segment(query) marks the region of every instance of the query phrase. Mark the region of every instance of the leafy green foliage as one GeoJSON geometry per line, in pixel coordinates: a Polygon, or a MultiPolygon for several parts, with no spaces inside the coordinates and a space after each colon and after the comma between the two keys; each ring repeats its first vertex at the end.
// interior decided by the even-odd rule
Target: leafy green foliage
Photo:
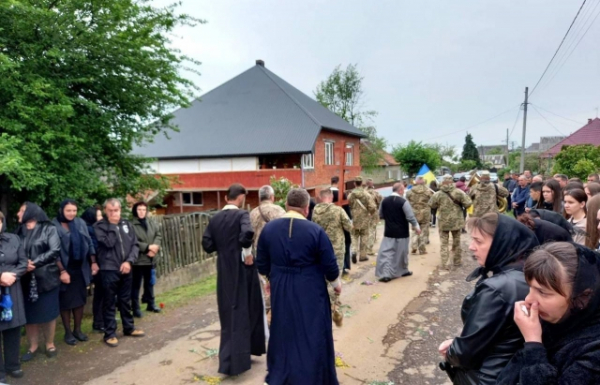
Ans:
{"type": "Polygon", "coordinates": [[[274,189],[275,199],[275,204],[276,204],[285,209],[285,205],[288,192],[293,188],[297,188],[298,186],[290,181],[289,179],[282,177],[278,179],[274,176],[271,176],[270,181],[270,186],[274,189]]]}
{"type": "Polygon", "coordinates": [[[477,164],[475,161],[471,160],[462,160],[459,165],[459,170],[462,171],[470,171],[477,168],[477,164]]]}
{"type": "Polygon", "coordinates": [[[433,148],[431,146],[425,145],[421,142],[410,141],[407,145],[398,145],[393,148],[392,153],[396,160],[401,163],[401,168],[410,175],[415,175],[424,163],[433,171],[437,169],[441,164],[441,159],[439,153],[433,148]]]}
{"type": "Polygon", "coordinates": [[[362,131],[367,137],[366,143],[360,145],[360,156],[361,166],[366,170],[370,170],[377,166],[387,145],[386,139],[378,136],[376,128],[372,125],[373,119],[377,116],[377,112],[372,110],[362,110],[361,108],[363,103],[364,93],[362,86],[363,77],[361,77],[355,65],[351,64],[343,71],[339,64],[324,82],[320,83],[314,93],[316,99],[319,103],[362,131]]]}
{"type": "Polygon", "coordinates": [[[571,178],[576,177],[586,180],[587,176],[592,173],[596,173],[600,168],[600,146],[596,147],[590,144],[563,146],[560,152],[554,158],[555,161],[553,169],[553,173],[559,173],[567,175],[571,178]]]}
{"type": "MultiPolygon", "coordinates": [[[[526,153],[525,156],[524,166],[524,170],[529,170],[533,172],[539,172],[543,171],[540,166],[540,161],[539,154],[535,153],[526,153]]],[[[519,172],[520,168],[520,162],[521,156],[520,151],[515,151],[510,153],[509,154],[509,169],[513,172],[519,172]]]]}
{"type": "Polygon", "coordinates": [[[502,155],[506,152],[500,147],[495,147],[485,153],[485,155],[502,155]]]}
{"type": "Polygon", "coordinates": [[[197,63],[171,47],[170,35],[177,26],[185,25],[192,26],[202,22],[177,12],[177,5],[161,8],[151,6],[149,1],[116,0],[100,2],[84,0],[15,0],[2,2],[0,9],[0,146],[3,158],[0,167],[0,184],[14,206],[25,200],[35,201],[53,214],[60,199],[68,197],[79,200],[82,206],[100,201],[109,196],[124,197],[128,194],[136,195],[151,190],[163,191],[170,184],[167,178],[147,175],[148,159],[130,155],[133,145],[149,140],[155,135],[175,128],[169,122],[170,112],[177,108],[188,106],[197,88],[181,74],[186,70],[194,71],[197,63]]]}
{"type": "Polygon", "coordinates": [[[475,162],[477,168],[481,167],[481,162],[477,148],[474,142],[471,134],[467,134],[465,138],[465,142],[462,153],[461,157],[461,161],[470,160],[475,162]]]}

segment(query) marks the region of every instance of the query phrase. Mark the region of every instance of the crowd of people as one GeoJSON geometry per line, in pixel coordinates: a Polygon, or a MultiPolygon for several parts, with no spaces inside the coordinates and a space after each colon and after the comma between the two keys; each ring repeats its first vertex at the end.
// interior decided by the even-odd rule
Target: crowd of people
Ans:
{"type": "Polygon", "coordinates": [[[20,363],[31,361],[41,353],[40,342],[42,336],[45,344],[44,355],[54,357],[58,354],[55,344],[56,321],[60,315],[65,330],[64,341],[70,346],[90,340],[82,330],[82,322],[89,289],[94,282],[93,329],[104,334],[104,342],[111,347],[118,347],[116,312],[118,306],[125,336],[142,337],[146,334],[134,325],[134,317],[142,317],[139,299],[141,285],[144,280],[144,293],[141,301],[147,304],[147,311],[160,312],[154,303],[153,284],[154,258],[160,249],[161,231],[155,223],[147,220],[147,204],[139,201],[133,208],[133,223],[121,217],[121,201],[113,198],[106,201],[102,209],[98,207],[89,207],[78,217],[79,204],[69,198],[60,203],[56,217],[51,220],[41,207],[31,202],[24,202],[17,214],[19,226],[14,234],[6,232],[4,215],[0,212],[0,284],[2,291],[0,329],[3,347],[0,362],[0,382],[4,382],[6,375],[16,378],[25,376],[20,363]],[[21,329],[24,325],[28,344],[27,352],[20,358],[21,329]]]}

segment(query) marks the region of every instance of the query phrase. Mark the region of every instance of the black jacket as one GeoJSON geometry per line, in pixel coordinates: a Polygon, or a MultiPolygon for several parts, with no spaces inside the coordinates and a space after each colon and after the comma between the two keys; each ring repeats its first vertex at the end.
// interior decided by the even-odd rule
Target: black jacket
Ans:
{"type": "MultiPolygon", "coordinates": [[[[89,285],[91,281],[90,257],[96,253],[93,242],[89,234],[86,223],[81,218],[74,218],[74,221],[79,232],[84,240],[82,244],[83,252],[87,257],[82,260],[82,272],[86,285],[89,285]]],[[[56,227],[61,241],[61,250],[60,259],[62,264],[65,269],[69,266],[70,252],[71,242],[69,232],[63,228],[57,218],[54,218],[52,222],[56,227]]],[[[61,291],[65,291],[69,285],[61,284],[61,291]]]]}
{"type": "Polygon", "coordinates": [[[0,322],[0,331],[6,330],[21,326],[26,324],[25,312],[24,308],[25,304],[21,284],[21,279],[27,271],[28,260],[18,236],[2,232],[0,234],[0,274],[7,272],[16,274],[17,281],[9,288],[13,305],[12,309],[13,313],[13,319],[9,322],[0,322]]]}
{"type": "Polygon", "coordinates": [[[151,220],[146,220],[147,228],[143,227],[138,218],[134,218],[132,222],[136,236],[138,240],[139,254],[138,258],[135,264],[143,266],[151,266],[155,265],[158,255],[151,258],[148,255],[148,248],[151,244],[155,244],[161,247],[162,239],[162,233],[158,223],[151,220]]]}
{"type": "Polygon", "coordinates": [[[600,254],[579,245],[574,245],[578,252],[579,264],[572,291],[571,307],[561,321],[555,324],[550,324],[541,320],[543,332],[542,339],[543,343],[527,343],[514,357],[498,378],[498,385],[513,385],[517,384],[538,385],[600,385],[600,254]]]}
{"type": "MultiPolygon", "coordinates": [[[[26,255],[34,264],[36,268],[32,273],[36,276],[38,293],[47,292],[54,289],[60,285],[60,272],[56,262],[60,255],[60,240],[55,226],[48,222],[38,222],[33,230],[30,230],[28,235],[24,224],[19,228],[18,233],[21,237],[26,255]]],[[[28,295],[29,291],[29,284],[31,280],[31,273],[28,273],[22,278],[24,294],[28,295]]]]}
{"type": "Polygon", "coordinates": [[[138,242],[132,225],[129,221],[121,219],[118,226],[111,223],[104,219],[94,224],[98,247],[96,258],[100,270],[119,271],[123,262],[129,262],[132,266],[136,261],[139,253],[138,242]]]}
{"type": "Polygon", "coordinates": [[[460,336],[455,338],[448,350],[446,360],[455,370],[464,373],[455,384],[495,385],[497,376],[523,344],[523,338],[513,319],[514,302],[524,300],[530,290],[524,278],[521,261],[538,243],[534,233],[525,226],[512,218],[499,214],[497,228],[484,267],[478,269],[469,276],[468,280],[480,277],[474,289],[465,299],[461,311],[461,316],[464,325],[460,336]],[[464,377],[470,377],[470,381],[464,381],[464,377]],[[487,277],[490,272],[494,275],[487,277]]]}

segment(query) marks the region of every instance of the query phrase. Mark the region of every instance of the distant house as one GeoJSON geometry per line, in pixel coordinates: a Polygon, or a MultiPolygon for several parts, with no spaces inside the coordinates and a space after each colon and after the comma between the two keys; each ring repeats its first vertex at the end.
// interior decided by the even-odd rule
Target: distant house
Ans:
{"type": "Polygon", "coordinates": [[[402,180],[402,172],[401,168],[400,163],[396,161],[394,157],[390,154],[382,150],[381,154],[381,158],[378,163],[377,167],[363,172],[364,177],[373,179],[374,184],[379,185],[386,183],[402,180]]]}
{"type": "Polygon", "coordinates": [[[504,144],[498,144],[496,145],[484,146],[482,145],[478,146],[478,152],[480,157],[486,155],[488,155],[490,151],[496,150],[500,150],[503,153],[505,153],[507,146],[504,144]]]}
{"type": "Polygon", "coordinates": [[[539,153],[540,151],[540,143],[532,143],[530,146],[525,149],[525,153],[527,154],[534,153],[539,153]]]}
{"type": "Polygon", "coordinates": [[[540,142],[536,143],[532,143],[527,149],[526,147],[525,153],[540,153],[545,152],[565,138],[564,136],[553,136],[549,137],[541,137],[540,142]]]}
{"type": "Polygon", "coordinates": [[[552,158],[558,154],[563,146],[570,145],[587,144],[591,144],[595,146],[600,146],[600,118],[596,118],[592,119],[589,119],[587,124],[572,134],[563,139],[542,153],[541,158],[552,158]]]}
{"type": "Polygon", "coordinates": [[[491,164],[490,168],[495,169],[501,169],[506,167],[506,165],[505,156],[500,154],[501,155],[486,155],[480,156],[480,158],[483,164],[491,164]]]}
{"type": "Polygon", "coordinates": [[[167,204],[166,213],[201,211],[220,208],[224,205],[225,190],[233,183],[242,183],[249,191],[246,202],[253,207],[258,204],[258,189],[270,181],[271,176],[286,178],[315,194],[329,184],[331,176],[338,175],[349,181],[361,173],[359,152],[360,140],[365,137],[363,133],[267,69],[262,60],[257,60],[255,66],[204,95],[187,109],[176,110],[173,121],[180,132],[169,132],[169,140],[164,134],[155,137],[153,142],[134,148],[133,153],[158,159],[151,167],[156,173],[178,177],[179,183],[173,186],[165,200],[167,204]]]}

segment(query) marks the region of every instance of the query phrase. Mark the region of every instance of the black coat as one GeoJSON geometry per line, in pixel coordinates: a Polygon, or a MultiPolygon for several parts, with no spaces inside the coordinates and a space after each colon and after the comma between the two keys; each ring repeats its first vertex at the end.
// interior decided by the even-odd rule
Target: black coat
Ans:
{"type": "Polygon", "coordinates": [[[498,378],[498,385],[593,385],[600,384],[600,254],[579,245],[574,245],[578,251],[579,265],[573,285],[569,311],[556,325],[541,321],[543,331],[542,338],[543,343],[526,343],[523,349],[516,354],[498,378]]]}
{"type": "MultiPolygon", "coordinates": [[[[90,257],[96,254],[96,252],[86,224],[81,218],[74,218],[74,221],[79,232],[83,240],[82,246],[84,255],[87,257],[82,259],[82,271],[86,286],[90,284],[91,280],[91,276],[90,257]]],[[[56,226],[61,242],[61,250],[60,257],[62,265],[66,269],[69,264],[71,242],[69,232],[63,227],[56,217],[52,222],[56,226]]],[[[69,285],[61,284],[61,291],[65,291],[69,285]]]]}
{"type": "Polygon", "coordinates": [[[4,233],[0,233],[0,274],[7,272],[15,273],[17,279],[14,284],[10,287],[10,293],[13,304],[13,319],[9,322],[0,322],[0,331],[6,330],[21,326],[26,324],[26,320],[24,306],[25,306],[23,294],[21,286],[21,279],[26,272],[28,260],[19,237],[13,234],[4,233]]]}
{"type": "Polygon", "coordinates": [[[132,224],[128,221],[121,219],[118,226],[104,219],[94,224],[94,228],[98,245],[96,252],[96,260],[99,266],[100,270],[113,271],[119,271],[121,266],[124,262],[128,262],[133,266],[137,259],[139,251],[137,238],[132,224]]]}
{"type": "MultiPolygon", "coordinates": [[[[61,243],[55,226],[50,222],[38,222],[33,230],[26,235],[25,225],[21,225],[21,230],[23,246],[28,259],[34,263],[36,268],[32,273],[36,276],[38,293],[43,293],[54,289],[60,285],[60,272],[56,262],[60,256],[61,243]]],[[[29,284],[31,280],[30,272],[23,277],[23,290],[27,296],[29,292],[29,284]]]]}
{"type": "Polygon", "coordinates": [[[474,289],[465,299],[461,311],[461,316],[464,325],[460,336],[455,338],[448,350],[446,360],[459,375],[454,380],[454,384],[494,385],[497,377],[513,356],[523,346],[523,338],[513,319],[514,302],[524,300],[529,290],[522,271],[522,260],[538,243],[534,233],[525,226],[512,218],[499,214],[497,228],[484,267],[478,269],[469,276],[468,280],[480,277],[474,289]],[[489,272],[493,273],[493,277],[488,277],[489,272]]]}

